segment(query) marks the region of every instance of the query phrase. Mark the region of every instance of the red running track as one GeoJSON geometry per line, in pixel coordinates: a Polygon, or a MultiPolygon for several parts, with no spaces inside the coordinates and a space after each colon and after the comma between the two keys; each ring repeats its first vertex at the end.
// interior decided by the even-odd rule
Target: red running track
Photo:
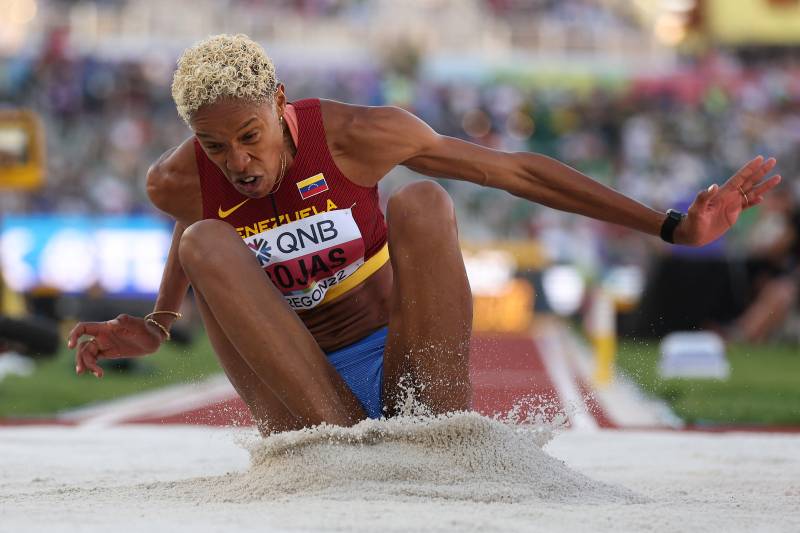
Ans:
{"type": "MultiPolygon", "coordinates": [[[[486,415],[505,414],[516,404],[523,402],[522,417],[529,408],[548,419],[564,409],[561,398],[534,339],[528,334],[480,334],[473,337],[470,374],[473,386],[473,408],[486,415]]],[[[141,424],[191,424],[221,426],[246,426],[254,423],[241,398],[225,382],[222,390],[185,393],[193,396],[187,402],[183,392],[171,392],[173,398],[177,395],[180,401],[163,408],[161,400],[152,398],[159,391],[144,393],[138,398],[144,400],[132,408],[129,404],[121,407],[112,403],[99,409],[89,409],[87,413],[68,413],[55,420],[0,420],[0,425],[45,424],[136,423],[141,424]]],[[[601,409],[592,400],[589,386],[572,372],[567,378],[573,382],[586,404],[586,409],[599,427],[613,427],[601,409]]],[[[552,354],[562,358],[565,354],[552,354]]]]}
{"type": "MultiPolygon", "coordinates": [[[[530,398],[540,405],[545,414],[551,415],[562,408],[558,394],[543,363],[537,347],[530,335],[512,334],[484,334],[473,337],[471,357],[471,378],[473,385],[473,409],[488,415],[507,413],[522,398],[530,398]]],[[[249,425],[253,423],[249,413],[242,400],[237,396],[202,407],[167,416],[152,417],[142,416],[132,418],[127,422],[134,423],[200,424],[207,425],[249,425]]]]}

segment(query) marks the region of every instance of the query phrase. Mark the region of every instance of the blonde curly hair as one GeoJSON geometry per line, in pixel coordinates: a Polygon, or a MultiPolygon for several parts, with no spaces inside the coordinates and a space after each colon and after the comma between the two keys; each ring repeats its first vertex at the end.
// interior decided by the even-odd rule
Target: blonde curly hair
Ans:
{"type": "Polygon", "coordinates": [[[223,97],[250,100],[257,103],[271,101],[278,86],[274,64],[261,46],[243,34],[232,35],[222,34],[210,37],[185,50],[178,62],[172,85],[172,95],[179,115],[188,124],[191,117],[201,106],[212,103],[223,97]]]}

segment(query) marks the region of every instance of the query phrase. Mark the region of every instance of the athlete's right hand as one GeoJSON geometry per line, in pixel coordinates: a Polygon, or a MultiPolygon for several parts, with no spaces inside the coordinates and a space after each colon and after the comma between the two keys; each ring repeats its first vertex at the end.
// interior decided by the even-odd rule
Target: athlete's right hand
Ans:
{"type": "Polygon", "coordinates": [[[163,333],[154,326],[147,324],[144,319],[123,314],[112,320],[104,322],[82,322],[77,324],[69,334],[68,343],[68,348],[72,349],[77,346],[76,359],[76,373],[80,375],[88,369],[98,378],[102,377],[104,370],[96,363],[100,359],[110,359],[141,356],[156,352],[163,339],[163,333]],[[89,336],[89,338],[78,342],[83,335],[89,336]]]}

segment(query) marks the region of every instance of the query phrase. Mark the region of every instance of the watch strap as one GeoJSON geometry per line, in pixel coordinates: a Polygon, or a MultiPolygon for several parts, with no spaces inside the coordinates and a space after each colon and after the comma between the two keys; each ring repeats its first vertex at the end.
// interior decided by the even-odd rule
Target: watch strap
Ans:
{"type": "Polygon", "coordinates": [[[674,244],[674,231],[686,215],[674,209],[669,209],[666,213],[666,217],[662,225],[660,233],[662,240],[669,243],[674,244]]]}

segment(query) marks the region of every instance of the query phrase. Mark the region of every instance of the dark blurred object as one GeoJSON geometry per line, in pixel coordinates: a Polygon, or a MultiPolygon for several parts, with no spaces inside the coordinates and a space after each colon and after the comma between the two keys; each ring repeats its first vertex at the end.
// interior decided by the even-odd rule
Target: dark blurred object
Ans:
{"type": "Polygon", "coordinates": [[[621,332],[626,335],[646,337],[661,337],[671,332],[701,329],[714,329],[723,333],[727,339],[755,343],[772,340],[797,311],[800,283],[800,206],[786,190],[767,199],[761,208],[744,257],[732,259],[714,251],[672,249],[672,255],[659,258],[650,272],[640,306],[622,321],[621,332]]]}
{"type": "Polygon", "coordinates": [[[732,321],[743,311],[746,303],[745,284],[746,277],[736,263],[720,257],[689,257],[672,255],[661,257],[651,270],[645,287],[640,305],[630,318],[630,330],[623,333],[634,336],[660,338],[671,332],[704,329],[732,321]]]}
{"type": "Polygon", "coordinates": [[[59,338],[57,324],[49,320],[41,318],[27,318],[21,319],[8,317],[0,315],[0,351],[11,349],[25,355],[38,358],[51,357],[57,353],[59,346],[59,338]]]}
{"type": "Polygon", "coordinates": [[[25,294],[25,304],[29,314],[37,317],[41,317],[54,322],[59,322],[60,316],[58,306],[60,295],[58,291],[54,290],[38,289],[25,294]]]}

